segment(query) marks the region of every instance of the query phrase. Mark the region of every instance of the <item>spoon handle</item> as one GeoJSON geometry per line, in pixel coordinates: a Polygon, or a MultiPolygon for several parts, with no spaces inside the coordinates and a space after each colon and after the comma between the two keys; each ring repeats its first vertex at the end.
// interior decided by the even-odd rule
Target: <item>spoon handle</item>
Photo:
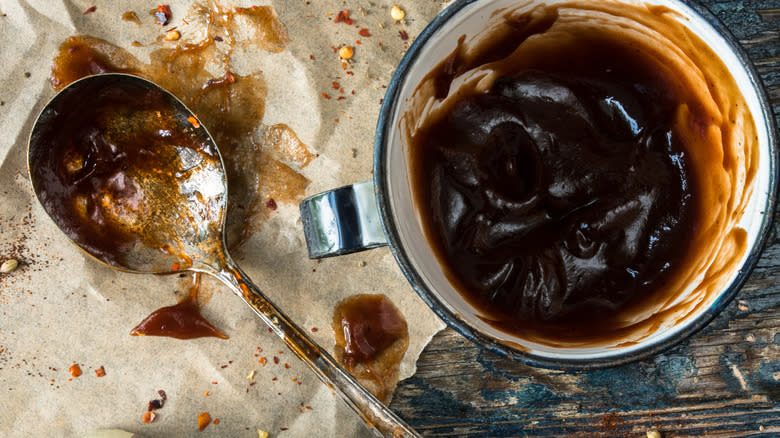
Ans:
{"type": "Polygon", "coordinates": [[[221,271],[216,273],[216,277],[233,289],[285,343],[297,356],[307,364],[328,387],[338,393],[342,398],[364,421],[378,436],[389,437],[420,437],[420,435],[364,388],[327,353],[323,350],[280,310],[273,304],[235,263],[228,259],[227,264],[221,271]]]}

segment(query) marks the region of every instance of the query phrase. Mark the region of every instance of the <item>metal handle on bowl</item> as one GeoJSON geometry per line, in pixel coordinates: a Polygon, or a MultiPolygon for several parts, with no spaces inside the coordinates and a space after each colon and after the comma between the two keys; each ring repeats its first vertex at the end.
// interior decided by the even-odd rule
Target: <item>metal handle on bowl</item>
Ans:
{"type": "Polygon", "coordinates": [[[387,245],[377,207],[375,189],[372,181],[365,181],[317,194],[304,200],[299,204],[304,233],[310,258],[315,259],[342,255],[387,245]]]}

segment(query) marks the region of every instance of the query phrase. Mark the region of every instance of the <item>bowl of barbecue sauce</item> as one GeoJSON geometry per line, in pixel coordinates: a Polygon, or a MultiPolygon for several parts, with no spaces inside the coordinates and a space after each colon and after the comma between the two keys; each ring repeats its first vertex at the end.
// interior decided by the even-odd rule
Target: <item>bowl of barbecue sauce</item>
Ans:
{"type": "Polygon", "coordinates": [[[399,266],[424,301],[452,327],[484,347],[533,365],[552,367],[604,367],[647,357],[683,340],[708,323],[737,293],[757,261],[771,224],[777,181],[776,132],[762,84],[742,50],[714,16],[697,5],[679,1],[541,1],[485,0],[457,2],[442,12],[415,41],[397,69],[384,100],[377,129],[373,183],[383,230],[399,266]]]}

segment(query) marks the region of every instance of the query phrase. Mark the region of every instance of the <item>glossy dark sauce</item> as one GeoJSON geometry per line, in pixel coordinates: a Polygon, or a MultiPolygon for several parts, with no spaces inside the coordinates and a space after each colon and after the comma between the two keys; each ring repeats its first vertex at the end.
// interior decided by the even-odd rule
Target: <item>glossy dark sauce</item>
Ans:
{"type": "MultiPolygon", "coordinates": [[[[191,109],[208,129],[221,151],[228,178],[229,196],[225,236],[229,247],[236,248],[262,226],[272,212],[265,204],[269,198],[278,203],[296,204],[302,199],[309,182],[300,172],[315,156],[286,124],[262,125],[268,90],[261,71],[240,76],[230,71],[233,50],[251,47],[274,53],[283,52],[289,40],[286,29],[271,6],[253,6],[246,8],[229,8],[217,5],[193,3],[182,22],[199,23],[203,28],[191,28],[182,35],[197,36],[195,40],[183,39],[174,44],[158,39],[149,45],[158,47],[150,54],[150,63],[144,63],[119,46],[91,36],[71,36],[64,40],[52,64],[50,82],[57,91],[83,77],[97,73],[118,72],[132,74],[151,80],[171,92],[191,109]]],[[[159,325],[160,317],[169,318],[178,315],[188,321],[197,321],[194,304],[199,300],[193,299],[176,306],[164,308],[150,316],[159,325]]],[[[183,259],[180,266],[172,262],[171,270],[188,268],[186,256],[177,248],[161,243],[161,250],[183,259]]],[[[95,255],[111,262],[110,246],[95,255]]],[[[142,25],[133,12],[127,12],[122,18],[142,25]]],[[[182,330],[170,330],[171,337],[182,337],[182,330]]],[[[115,237],[129,239],[129,233],[115,237]]],[[[166,328],[178,325],[166,323],[166,328]]],[[[159,335],[166,336],[164,329],[159,335]]]]}
{"type": "Polygon", "coordinates": [[[195,273],[192,284],[184,299],[172,306],[163,307],[155,311],[147,317],[129,333],[134,336],[162,336],[185,340],[206,337],[214,337],[226,340],[228,337],[204,318],[200,312],[200,307],[198,303],[198,295],[200,284],[200,273],[195,273]]]}
{"type": "MultiPolygon", "coordinates": [[[[663,286],[687,255],[689,237],[697,225],[696,185],[685,144],[676,136],[674,121],[679,83],[649,56],[604,34],[581,35],[549,48],[533,59],[524,59],[502,74],[487,93],[469,94],[452,102],[445,115],[424,125],[415,134],[411,150],[416,203],[421,210],[428,237],[451,282],[462,295],[484,312],[486,321],[514,333],[537,332],[547,337],[589,338],[617,325],[614,318],[620,310],[649,296],[663,286]]],[[[446,95],[453,77],[466,70],[508,55],[518,46],[517,31],[494,43],[486,56],[466,59],[457,51],[430,73],[439,97],[446,95]]],[[[533,31],[545,31],[555,14],[534,21],[533,31]]]]}
{"type": "MultiPolygon", "coordinates": [[[[180,185],[189,183],[188,165],[182,159],[187,155],[201,165],[219,166],[219,155],[202,131],[176,109],[175,99],[162,91],[132,82],[114,80],[110,86],[104,81],[79,84],[78,94],[73,94],[69,88],[41,117],[39,129],[30,143],[38,146],[31,148],[32,175],[40,198],[50,215],[73,241],[99,259],[118,266],[134,266],[134,261],[124,259],[138,247],[145,247],[171,255],[174,260],[187,261],[187,254],[178,254],[173,228],[183,225],[177,215],[187,210],[188,197],[178,193],[180,185]]],[[[210,213],[211,205],[203,205],[203,212],[210,213]]],[[[159,267],[176,271],[178,267],[159,267]]]]}
{"type": "Polygon", "coordinates": [[[391,393],[397,383],[398,375],[398,368],[407,348],[409,340],[407,324],[403,316],[391,301],[384,295],[365,294],[350,297],[339,303],[335,308],[332,324],[336,340],[335,358],[375,395],[381,400],[391,393]]]}

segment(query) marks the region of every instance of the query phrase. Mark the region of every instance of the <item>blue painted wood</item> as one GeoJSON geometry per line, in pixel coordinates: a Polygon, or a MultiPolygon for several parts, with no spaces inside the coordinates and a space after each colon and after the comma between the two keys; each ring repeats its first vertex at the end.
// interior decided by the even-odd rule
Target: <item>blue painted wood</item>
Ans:
{"type": "MultiPolygon", "coordinates": [[[[449,329],[437,335],[422,354],[416,375],[398,385],[391,407],[426,436],[629,436],[644,437],[647,431],[658,430],[664,437],[737,436],[780,436],[780,224],[776,224],[757,268],[735,301],[705,329],[681,345],[652,359],[615,368],[595,371],[567,372],[538,369],[500,357],[479,348],[449,329]]],[[[745,49],[758,70],[771,101],[776,119],[780,127],[780,0],[711,1],[701,2],[726,24],[745,49]]],[[[774,215],[780,221],[780,208],[774,215]]]]}

